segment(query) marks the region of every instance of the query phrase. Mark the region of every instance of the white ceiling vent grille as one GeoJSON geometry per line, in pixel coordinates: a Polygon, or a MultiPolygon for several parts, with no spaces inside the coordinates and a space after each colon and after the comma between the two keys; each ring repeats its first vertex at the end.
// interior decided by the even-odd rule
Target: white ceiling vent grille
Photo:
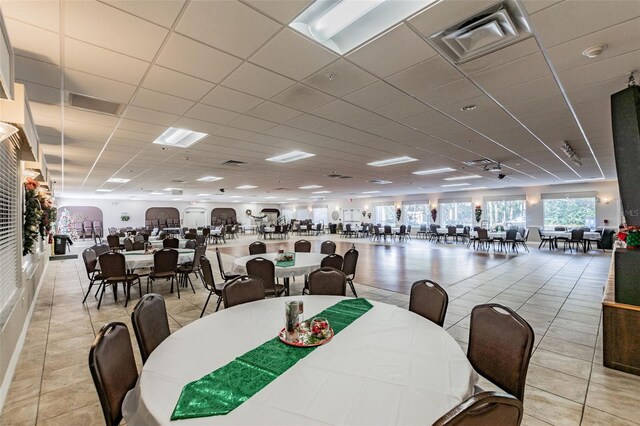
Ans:
{"type": "Polygon", "coordinates": [[[462,64],[478,57],[500,49],[532,35],[521,8],[514,0],[508,0],[491,7],[474,16],[469,18],[431,36],[430,40],[447,56],[457,64],[462,64]]]}
{"type": "Polygon", "coordinates": [[[68,106],[99,113],[117,116],[121,113],[124,106],[123,104],[117,103],[96,98],[71,92],[69,92],[68,102],[68,106]]]}

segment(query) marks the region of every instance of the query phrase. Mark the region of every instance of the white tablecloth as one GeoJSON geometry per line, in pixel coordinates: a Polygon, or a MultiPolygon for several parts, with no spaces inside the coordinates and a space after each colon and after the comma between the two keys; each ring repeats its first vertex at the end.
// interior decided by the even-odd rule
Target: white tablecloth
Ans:
{"type": "MultiPolygon", "coordinates": [[[[126,267],[129,270],[143,268],[148,268],[153,267],[154,262],[154,258],[153,254],[141,254],[145,251],[130,251],[121,253],[125,255],[126,267]]],[[[179,249],[178,264],[189,262],[193,260],[194,250],[186,249],[179,249]]],[[[99,270],[99,259],[96,266],[99,270]]]]}
{"type": "MultiPolygon", "coordinates": [[[[163,241],[161,240],[156,240],[152,241],[149,241],[149,242],[153,248],[159,249],[163,248],[163,241]]],[[[179,239],[179,246],[180,248],[184,248],[187,241],[190,241],[187,239],[179,239]]]]}
{"type": "MultiPolygon", "coordinates": [[[[306,275],[315,270],[320,268],[321,261],[328,255],[316,253],[295,253],[295,265],[290,267],[280,267],[276,266],[275,271],[275,277],[282,278],[306,275]]],[[[259,256],[272,261],[275,263],[276,253],[266,253],[268,254],[253,255],[236,258],[232,268],[232,274],[246,274],[246,262],[259,256]]]]}
{"type": "Polygon", "coordinates": [[[325,296],[301,297],[275,298],[237,306],[202,318],[174,333],[151,354],[143,368],[137,387],[126,396],[123,410],[126,423],[132,425],[170,425],[259,424],[263,425],[338,424],[432,424],[436,419],[472,394],[477,377],[461,348],[441,327],[404,309],[378,302],[372,302],[373,308],[337,335],[327,344],[317,349],[229,414],[171,422],[170,417],[183,386],[213,371],[277,335],[284,325],[284,301],[289,300],[303,300],[307,319],[344,298],[325,296]]]}
{"type": "MultiPolygon", "coordinates": [[[[571,238],[571,231],[542,231],[543,235],[553,237],[567,238],[571,238]]],[[[602,236],[597,232],[593,232],[585,231],[583,238],[586,240],[599,240],[602,236]]]]}

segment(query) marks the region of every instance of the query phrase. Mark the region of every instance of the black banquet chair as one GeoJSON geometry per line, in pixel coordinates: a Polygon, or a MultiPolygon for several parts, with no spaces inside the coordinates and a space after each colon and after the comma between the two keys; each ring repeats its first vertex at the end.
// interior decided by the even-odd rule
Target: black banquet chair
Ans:
{"type": "Polygon", "coordinates": [[[353,281],[355,278],[356,269],[359,253],[353,246],[352,248],[345,253],[344,258],[342,270],[347,277],[347,281],[355,297],[357,297],[357,295],[353,281]]]}
{"type": "Polygon", "coordinates": [[[346,277],[344,273],[337,269],[329,267],[324,267],[314,271],[309,274],[309,295],[315,295],[346,296],[346,277]]]}
{"type": "Polygon", "coordinates": [[[265,299],[265,289],[262,280],[257,277],[243,275],[236,278],[225,285],[222,291],[222,298],[224,302],[225,309],[241,304],[265,299]]]}
{"type": "Polygon", "coordinates": [[[505,393],[495,392],[480,392],[472,396],[455,407],[433,423],[433,426],[520,426],[523,415],[523,409],[522,402],[513,396],[505,393]]]}
{"type": "Polygon", "coordinates": [[[160,345],[171,333],[169,326],[165,302],[163,297],[158,294],[150,293],[142,297],[136,305],[131,315],[131,320],[134,332],[139,348],[143,365],[156,347],[160,345]]]}
{"type": "Polygon", "coordinates": [[[448,303],[448,295],[442,287],[433,281],[429,280],[421,280],[413,283],[411,288],[409,306],[409,311],[413,312],[429,320],[442,327],[444,324],[448,303]]]}

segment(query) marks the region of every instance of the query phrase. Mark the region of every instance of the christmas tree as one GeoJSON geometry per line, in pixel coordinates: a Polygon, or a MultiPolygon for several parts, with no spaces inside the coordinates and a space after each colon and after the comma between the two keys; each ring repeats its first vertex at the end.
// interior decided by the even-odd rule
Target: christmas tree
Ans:
{"type": "Polygon", "coordinates": [[[77,233],[72,223],[71,219],[71,215],[68,209],[64,208],[60,211],[60,216],[57,222],[57,234],[62,235],[69,235],[72,239],[77,239],[77,233]]]}

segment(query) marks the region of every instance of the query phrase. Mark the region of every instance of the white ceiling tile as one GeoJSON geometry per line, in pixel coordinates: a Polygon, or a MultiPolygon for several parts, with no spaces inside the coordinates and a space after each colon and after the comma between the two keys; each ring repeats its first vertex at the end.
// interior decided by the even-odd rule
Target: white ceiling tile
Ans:
{"type": "Polygon", "coordinates": [[[135,90],[135,86],[116,81],[77,71],[68,69],[65,74],[65,90],[68,91],[118,103],[128,103],[135,90]]]}
{"type": "Polygon", "coordinates": [[[152,60],[162,43],[167,33],[166,29],[99,2],[87,0],[76,2],[66,2],[64,10],[65,14],[65,35],[67,36],[148,61],[152,60]]]}
{"type": "Polygon", "coordinates": [[[343,97],[344,100],[350,102],[367,109],[375,109],[403,99],[406,95],[401,92],[384,81],[380,81],[343,97]]]}
{"type": "Polygon", "coordinates": [[[587,86],[612,79],[618,76],[620,84],[620,90],[624,87],[630,71],[637,69],[640,64],[640,49],[632,52],[596,62],[592,62],[587,65],[562,72],[559,73],[559,78],[566,90],[569,90],[583,86],[587,86]]]}
{"type": "Polygon", "coordinates": [[[166,45],[157,61],[157,64],[189,75],[213,82],[219,82],[242,63],[241,59],[235,57],[203,44],[187,38],[178,34],[173,34],[166,45]]]}
{"type": "Polygon", "coordinates": [[[57,33],[59,32],[59,27],[60,17],[59,15],[60,3],[55,1],[45,0],[17,1],[3,1],[1,3],[2,9],[2,13],[5,18],[13,18],[20,21],[27,22],[41,28],[57,33]]]}
{"type": "Polygon", "coordinates": [[[560,90],[555,80],[552,76],[548,76],[519,85],[510,87],[502,90],[492,91],[491,95],[495,97],[501,104],[507,106],[549,96],[560,93],[560,90]]]}
{"type": "Polygon", "coordinates": [[[52,104],[59,105],[61,100],[60,91],[59,89],[52,88],[48,86],[45,86],[18,79],[15,81],[25,85],[26,90],[28,98],[30,102],[42,102],[48,104],[52,104]]]}
{"type": "Polygon", "coordinates": [[[255,117],[278,123],[282,123],[302,114],[301,112],[269,101],[264,102],[264,103],[249,111],[245,114],[255,117]]]}
{"type": "Polygon", "coordinates": [[[251,131],[258,132],[264,131],[276,126],[276,123],[271,122],[256,118],[248,116],[240,116],[228,123],[229,126],[251,131]]]}
{"type": "Polygon", "coordinates": [[[53,64],[32,59],[24,56],[16,55],[15,58],[15,74],[23,80],[59,89],[61,77],[60,72],[60,67],[53,64]]]}
{"type": "Polygon", "coordinates": [[[510,62],[506,64],[473,75],[472,79],[478,83],[482,88],[488,91],[499,90],[545,77],[551,75],[548,65],[541,53],[536,53],[510,62]]]}
{"type": "Polygon", "coordinates": [[[195,104],[194,102],[147,89],[140,88],[131,104],[134,105],[178,115],[182,115],[187,111],[195,104]]]}
{"type": "Polygon", "coordinates": [[[524,5],[528,13],[532,14],[543,9],[551,6],[563,0],[523,0],[524,5]]]}
{"type": "Polygon", "coordinates": [[[378,127],[391,121],[377,114],[370,112],[366,113],[340,121],[345,125],[366,131],[374,127],[378,127]]]}
{"type": "Polygon", "coordinates": [[[223,125],[229,122],[239,116],[239,114],[235,112],[199,103],[190,110],[186,115],[188,117],[195,118],[201,120],[223,125]]]}
{"type": "Polygon", "coordinates": [[[383,78],[417,64],[436,55],[436,51],[432,48],[404,24],[401,24],[347,55],[347,59],[364,68],[379,77],[383,78]],[[397,47],[402,45],[402,49],[397,47]]]}
{"type": "Polygon", "coordinates": [[[236,128],[227,126],[224,126],[214,133],[222,137],[238,140],[248,140],[252,138],[255,134],[255,132],[243,129],[236,128]]]}
{"type": "Polygon", "coordinates": [[[58,34],[47,30],[43,29],[9,18],[5,18],[5,22],[12,46],[16,54],[32,58],[38,60],[55,64],[60,64],[60,42],[58,34]]]}
{"type": "Polygon", "coordinates": [[[65,67],[130,84],[139,84],[150,63],[106,49],[69,38],[65,38],[65,67]]]}
{"type": "Polygon", "coordinates": [[[122,0],[100,0],[112,6],[159,25],[169,28],[172,26],[180,11],[185,1],[183,0],[162,0],[144,1],[122,0]]]}
{"type": "Polygon", "coordinates": [[[462,79],[427,92],[416,95],[417,98],[435,108],[439,108],[468,99],[480,96],[484,93],[479,89],[472,82],[467,79],[462,79]]]}
{"type": "Polygon", "coordinates": [[[252,62],[296,80],[300,80],[315,72],[339,57],[327,49],[294,31],[287,28],[279,33],[253,55],[249,60],[252,62]]]}
{"type": "Polygon", "coordinates": [[[214,87],[215,84],[199,79],[174,71],[156,65],[152,67],[145,79],[142,86],[150,89],[191,100],[199,100],[214,87]]]}
{"type": "Polygon", "coordinates": [[[288,126],[294,127],[300,129],[310,131],[314,131],[330,125],[334,124],[334,122],[318,117],[308,114],[304,114],[294,118],[284,123],[288,126]]]}
{"type": "Polygon", "coordinates": [[[528,37],[528,38],[493,52],[484,55],[463,64],[458,65],[460,69],[467,74],[472,75],[481,72],[489,70],[496,67],[532,54],[540,52],[539,47],[534,37],[528,37]]]}
{"type": "Polygon", "coordinates": [[[296,84],[273,98],[272,101],[303,111],[308,112],[330,102],[334,99],[333,97],[301,84],[296,84]]]}
{"type": "Polygon", "coordinates": [[[549,48],[559,44],[628,20],[640,16],[640,2],[636,1],[618,0],[601,1],[597,0],[586,0],[582,1],[564,1],[535,13],[531,17],[545,47],[549,48]]]}
{"type": "Polygon", "coordinates": [[[307,78],[303,82],[308,85],[337,97],[341,97],[375,82],[377,78],[371,74],[343,59],[340,59],[307,78]]]}
{"type": "Polygon", "coordinates": [[[438,56],[421,63],[391,76],[386,79],[389,82],[400,89],[414,95],[426,92],[461,79],[464,76],[442,58],[438,56]]]}
{"type": "MultiPolygon", "coordinates": [[[[182,117],[175,122],[174,127],[205,133],[209,135],[214,134],[221,126],[217,124],[192,118],[186,117],[182,117]]],[[[201,142],[205,142],[204,140],[201,142]]]]}
{"type": "Polygon", "coordinates": [[[175,31],[232,54],[246,59],[281,28],[280,24],[239,2],[235,1],[198,1],[190,3],[175,31]]]}
{"type": "Polygon", "coordinates": [[[311,111],[312,114],[317,115],[326,119],[335,121],[339,121],[360,115],[368,111],[364,109],[341,100],[337,99],[311,111]]]}
{"type": "Polygon", "coordinates": [[[401,100],[377,109],[374,111],[377,113],[394,120],[400,120],[400,119],[412,116],[428,111],[432,109],[428,105],[413,98],[407,97],[401,100]]]}
{"type": "Polygon", "coordinates": [[[246,0],[247,3],[269,16],[284,24],[287,24],[294,18],[312,2],[312,0],[246,0]]]}
{"type": "Polygon", "coordinates": [[[249,110],[263,102],[261,98],[256,97],[221,86],[217,86],[206,96],[202,99],[202,103],[223,108],[234,111],[243,113],[249,110]]]}
{"type": "Polygon", "coordinates": [[[279,75],[249,63],[245,63],[223,81],[223,85],[246,93],[264,98],[270,98],[280,92],[294,84],[293,80],[279,75]]]}
{"type": "Polygon", "coordinates": [[[129,106],[123,118],[154,124],[163,125],[170,128],[179,117],[175,115],[152,110],[135,106],[129,106]]]}

